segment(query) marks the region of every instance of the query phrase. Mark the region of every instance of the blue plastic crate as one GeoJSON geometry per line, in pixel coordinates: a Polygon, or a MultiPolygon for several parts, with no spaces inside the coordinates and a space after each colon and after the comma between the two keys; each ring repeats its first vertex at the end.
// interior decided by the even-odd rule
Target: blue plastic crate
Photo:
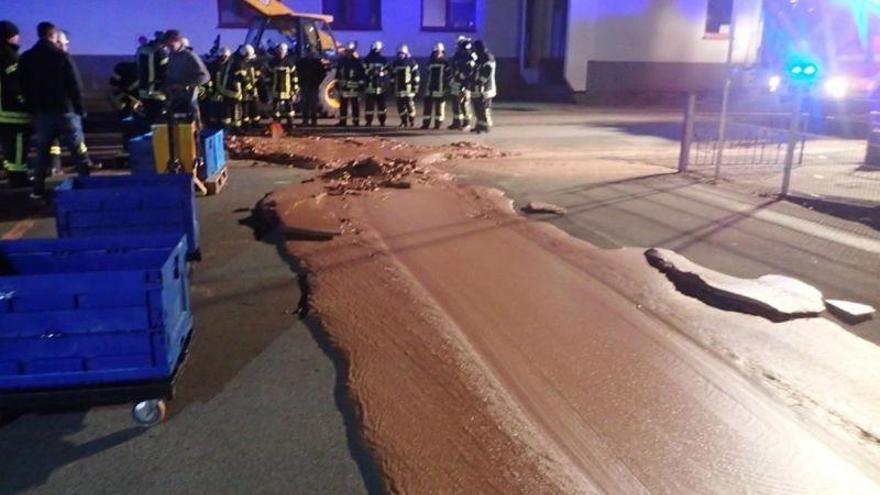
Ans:
{"type": "Polygon", "coordinates": [[[148,133],[133,138],[128,141],[129,166],[133,174],[157,174],[155,163],[152,142],[152,133],[148,133]]]}
{"type": "Polygon", "coordinates": [[[214,176],[220,172],[226,166],[226,158],[224,137],[224,133],[222,129],[216,130],[207,130],[201,131],[200,137],[202,144],[201,148],[204,154],[204,161],[205,167],[199,171],[199,175],[200,179],[204,180],[214,176]]]}
{"type": "Polygon", "coordinates": [[[0,391],[66,388],[160,380],[171,377],[192,327],[184,236],[168,235],[38,240],[0,241],[0,391]]]}
{"type": "Polygon", "coordinates": [[[199,248],[199,231],[193,192],[192,176],[184,174],[171,175],[157,174],[153,175],[130,175],[79,177],[68,179],[57,187],[55,200],[57,233],[61,238],[94,236],[177,233],[185,234],[187,238],[187,252],[191,259],[198,256],[199,248]]]}

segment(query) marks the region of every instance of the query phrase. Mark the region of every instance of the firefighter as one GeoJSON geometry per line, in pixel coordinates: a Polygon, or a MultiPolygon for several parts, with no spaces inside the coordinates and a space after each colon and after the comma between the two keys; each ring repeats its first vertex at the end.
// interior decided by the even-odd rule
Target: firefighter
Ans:
{"type": "Polygon", "coordinates": [[[20,36],[18,27],[11,21],[0,21],[0,144],[4,157],[3,166],[10,184],[14,187],[22,187],[27,185],[28,181],[26,160],[29,140],[31,135],[30,118],[25,110],[18,69],[20,36]]]}
{"type": "Polygon", "coordinates": [[[397,98],[397,106],[401,121],[400,127],[413,127],[415,122],[415,97],[419,87],[420,78],[418,63],[411,57],[408,45],[402,45],[398,50],[397,57],[391,67],[394,85],[394,91],[397,98]]]}
{"type": "Polygon", "coordinates": [[[231,120],[228,124],[225,122],[226,110],[224,93],[222,90],[226,67],[229,65],[232,58],[232,51],[228,47],[224,47],[218,50],[217,56],[212,59],[208,65],[208,69],[211,76],[211,82],[208,87],[208,101],[206,105],[207,113],[206,111],[208,125],[212,127],[223,127],[226,125],[231,125],[231,120]]]}
{"type": "Polygon", "coordinates": [[[378,116],[379,125],[384,127],[386,123],[387,112],[386,105],[386,92],[389,68],[387,59],[382,55],[383,45],[382,41],[377,41],[372,44],[371,50],[364,60],[366,80],[365,88],[366,120],[366,126],[371,126],[375,118],[378,116]]]}
{"type": "Polygon", "coordinates": [[[464,129],[469,127],[471,118],[470,113],[470,93],[469,89],[476,65],[476,57],[472,49],[472,41],[468,38],[460,36],[457,42],[457,48],[451,62],[450,96],[454,115],[453,123],[448,129],[464,129]]]}
{"type": "Polygon", "coordinates": [[[261,67],[257,59],[256,52],[251,45],[245,45],[251,47],[242,67],[243,85],[242,112],[243,127],[256,128],[261,122],[260,107],[261,93],[265,93],[262,87],[262,72],[261,67]]]}
{"type": "Polygon", "coordinates": [[[164,44],[164,33],[158,31],[154,40],[138,48],[136,55],[139,89],[139,96],[144,108],[144,118],[150,123],[157,122],[165,112],[167,96],[160,89],[166,75],[169,58],[169,54],[164,44]]]}
{"type": "Polygon", "coordinates": [[[306,56],[299,59],[296,63],[296,69],[300,82],[302,101],[302,126],[317,126],[318,122],[320,88],[326,76],[327,70],[316,49],[311,49],[306,56]]]}
{"type": "Polygon", "coordinates": [[[223,124],[225,128],[238,133],[243,126],[243,111],[242,104],[244,96],[244,91],[247,59],[255,57],[253,46],[246,44],[240,47],[224,67],[218,88],[223,98],[223,124]]]}
{"type": "Polygon", "coordinates": [[[358,127],[360,123],[360,109],[359,98],[366,81],[366,75],[364,62],[360,58],[357,52],[357,44],[352,42],[347,47],[336,69],[336,77],[341,99],[341,103],[338,126],[342,127],[347,126],[349,107],[351,111],[354,126],[358,127]]]}
{"type": "Polygon", "coordinates": [[[424,105],[422,129],[429,129],[433,120],[435,129],[439,129],[443,124],[445,117],[445,110],[450,74],[450,66],[445,54],[445,46],[441,43],[437,43],[434,47],[428,64],[424,89],[424,105]]]}
{"type": "Polygon", "coordinates": [[[289,129],[294,127],[296,97],[299,92],[299,81],[295,66],[290,57],[288,44],[282,42],[273,49],[274,55],[270,61],[268,67],[271,78],[269,85],[273,102],[273,118],[277,121],[282,122],[286,121],[289,129]]]}
{"type": "Polygon", "coordinates": [[[134,62],[119,62],[114,67],[109,83],[111,90],[110,98],[114,108],[116,109],[121,120],[130,117],[140,115],[142,111],[142,104],[139,98],[139,85],[137,64],[134,62]]]}
{"type": "Polygon", "coordinates": [[[491,108],[493,99],[497,96],[496,75],[496,60],[494,56],[481,39],[474,43],[475,53],[477,57],[475,71],[471,88],[473,95],[473,101],[476,117],[476,125],[472,132],[478,133],[488,133],[493,125],[491,108]]]}

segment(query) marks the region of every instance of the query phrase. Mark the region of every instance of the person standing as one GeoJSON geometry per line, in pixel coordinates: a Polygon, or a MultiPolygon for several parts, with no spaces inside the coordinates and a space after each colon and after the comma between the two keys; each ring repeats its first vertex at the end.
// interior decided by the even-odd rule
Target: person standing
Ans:
{"type": "Polygon", "coordinates": [[[428,64],[424,89],[424,98],[423,121],[421,129],[429,129],[433,120],[435,129],[439,129],[444,122],[446,101],[450,76],[450,66],[445,54],[445,46],[441,43],[437,43],[434,47],[428,64]]]}
{"type": "Polygon", "coordinates": [[[234,132],[240,132],[243,124],[243,111],[242,104],[244,96],[244,88],[246,76],[246,60],[255,56],[254,47],[248,44],[241,46],[223,68],[221,80],[218,88],[223,97],[223,123],[225,128],[234,132]]]}
{"type": "Polygon", "coordinates": [[[52,23],[43,22],[38,25],[38,42],[22,55],[19,65],[20,75],[26,109],[31,113],[35,132],[38,158],[35,170],[32,198],[45,198],[45,180],[50,161],[50,148],[56,137],[71,150],[79,176],[88,176],[91,163],[84,139],[82,120],[86,115],[82,95],[82,87],[78,70],[72,58],[57,46],[59,31],[52,23]]]}
{"type": "Polygon", "coordinates": [[[165,112],[167,96],[160,90],[165,78],[169,61],[169,55],[163,41],[164,32],[157,32],[154,40],[138,48],[136,55],[140,99],[143,104],[145,120],[149,123],[156,123],[165,112]]]}
{"type": "Polygon", "coordinates": [[[289,46],[285,43],[281,43],[274,48],[274,54],[268,66],[271,78],[270,85],[273,102],[273,116],[276,121],[286,122],[289,130],[294,127],[296,97],[299,91],[299,83],[296,69],[289,56],[289,46]]]}
{"type": "Polygon", "coordinates": [[[473,52],[472,41],[468,38],[462,36],[458,38],[456,51],[451,62],[451,70],[450,95],[454,115],[453,124],[448,128],[455,130],[465,129],[470,126],[470,99],[471,95],[469,89],[476,65],[476,56],[473,52]]]}
{"type": "Polygon", "coordinates": [[[401,121],[400,127],[413,127],[415,120],[415,99],[419,86],[420,80],[419,67],[416,61],[412,59],[409,49],[407,45],[402,45],[398,50],[397,57],[391,68],[393,77],[395,94],[397,98],[397,106],[401,121]]]}
{"type": "Polygon", "coordinates": [[[473,99],[477,122],[472,132],[478,133],[488,133],[493,126],[492,115],[492,101],[497,96],[496,75],[496,59],[486,46],[484,41],[479,40],[474,43],[475,53],[477,57],[472,87],[473,99]]]}
{"type": "Polygon", "coordinates": [[[377,41],[372,44],[371,50],[364,60],[366,81],[365,94],[365,100],[366,126],[370,127],[376,117],[378,117],[379,125],[385,127],[387,115],[386,100],[386,92],[388,76],[388,63],[387,58],[382,55],[383,45],[382,41],[377,41]]]}
{"type": "Polygon", "coordinates": [[[256,50],[250,45],[246,45],[250,48],[243,62],[242,70],[243,80],[242,116],[243,126],[254,129],[260,125],[261,118],[260,107],[261,85],[262,71],[259,63],[257,59],[256,50]]]}
{"type": "Polygon", "coordinates": [[[326,76],[327,70],[316,49],[308,51],[308,55],[299,59],[296,63],[296,70],[299,75],[301,87],[302,101],[302,126],[317,126],[318,122],[319,102],[320,87],[326,76]]]}
{"type": "Polygon", "coordinates": [[[360,94],[365,84],[366,75],[364,62],[360,58],[357,52],[357,47],[356,43],[350,43],[345,51],[343,58],[339,62],[336,71],[336,77],[341,99],[341,103],[338,126],[342,127],[347,126],[349,110],[351,111],[354,126],[358,127],[360,123],[360,94]]]}
{"type": "Polygon", "coordinates": [[[232,51],[228,47],[224,47],[218,51],[217,56],[210,61],[207,67],[211,76],[212,81],[209,88],[209,100],[207,104],[207,121],[209,126],[214,127],[222,127],[227,124],[225,121],[225,114],[224,95],[221,89],[226,68],[232,57],[232,51]]]}
{"type": "Polygon", "coordinates": [[[205,65],[199,56],[189,49],[184,37],[176,30],[168,30],[164,41],[170,52],[167,73],[162,88],[163,92],[168,95],[170,102],[170,109],[173,113],[188,114],[200,128],[201,122],[198,100],[198,88],[210,82],[210,75],[205,65]]]}
{"type": "Polygon", "coordinates": [[[28,184],[26,157],[31,134],[31,120],[25,108],[19,74],[19,53],[20,35],[18,27],[11,21],[0,21],[0,143],[4,156],[3,166],[10,184],[14,187],[22,187],[28,184]]]}

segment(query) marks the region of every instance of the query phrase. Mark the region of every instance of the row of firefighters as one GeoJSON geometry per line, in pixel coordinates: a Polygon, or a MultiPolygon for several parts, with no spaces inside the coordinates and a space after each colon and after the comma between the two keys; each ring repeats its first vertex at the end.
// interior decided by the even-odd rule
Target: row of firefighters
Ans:
{"type": "MultiPolygon", "coordinates": [[[[348,45],[341,53],[335,72],[336,89],[340,102],[338,126],[347,126],[350,118],[354,127],[361,124],[361,98],[365,104],[365,124],[385,126],[387,117],[386,99],[390,96],[396,97],[401,127],[414,127],[416,120],[416,98],[420,93],[424,101],[422,129],[439,128],[444,124],[447,102],[451,103],[454,119],[449,129],[470,129],[474,132],[488,132],[492,126],[492,102],[496,95],[496,60],[483,41],[459,36],[453,57],[447,58],[444,44],[438,43],[434,46],[423,77],[419,65],[406,45],[399,47],[396,58],[390,61],[383,54],[383,42],[374,42],[369,53],[362,60],[355,44],[348,45]]],[[[214,50],[214,54],[206,57],[211,81],[197,88],[198,102],[193,109],[205,125],[225,128],[233,132],[259,126],[263,120],[262,108],[268,108],[272,118],[292,128],[297,116],[304,127],[317,125],[321,93],[328,69],[327,63],[315,50],[295,61],[286,44],[281,43],[270,48],[267,59],[258,58],[253,45],[242,45],[234,54],[228,49],[214,50]]],[[[160,43],[152,42],[139,47],[136,63],[118,64],[111,80],[114,100],[122,114],[138,114],[150,122],[158,121],[168,109],[167,97],[161,90],[168,55],[160,43]]]]}

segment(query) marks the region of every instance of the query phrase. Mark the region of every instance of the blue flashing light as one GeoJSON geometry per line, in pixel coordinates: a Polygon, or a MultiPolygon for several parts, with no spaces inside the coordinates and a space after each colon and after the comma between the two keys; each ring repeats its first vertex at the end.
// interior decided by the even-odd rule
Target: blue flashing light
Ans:
{"type": "Polygon", "coordinates": [[[814,65],[807,65],[807,66],[803,68],[803,71],[804,75],[811,76],[816,74],[817,70],[816,66],[814,65]]]}
{"type": "Polygon", "coordinates": [[[790,71],[792,75],[801,75],[803,72],[803,67],[799,65],[797,65],[790,68],[790,71]]]}

